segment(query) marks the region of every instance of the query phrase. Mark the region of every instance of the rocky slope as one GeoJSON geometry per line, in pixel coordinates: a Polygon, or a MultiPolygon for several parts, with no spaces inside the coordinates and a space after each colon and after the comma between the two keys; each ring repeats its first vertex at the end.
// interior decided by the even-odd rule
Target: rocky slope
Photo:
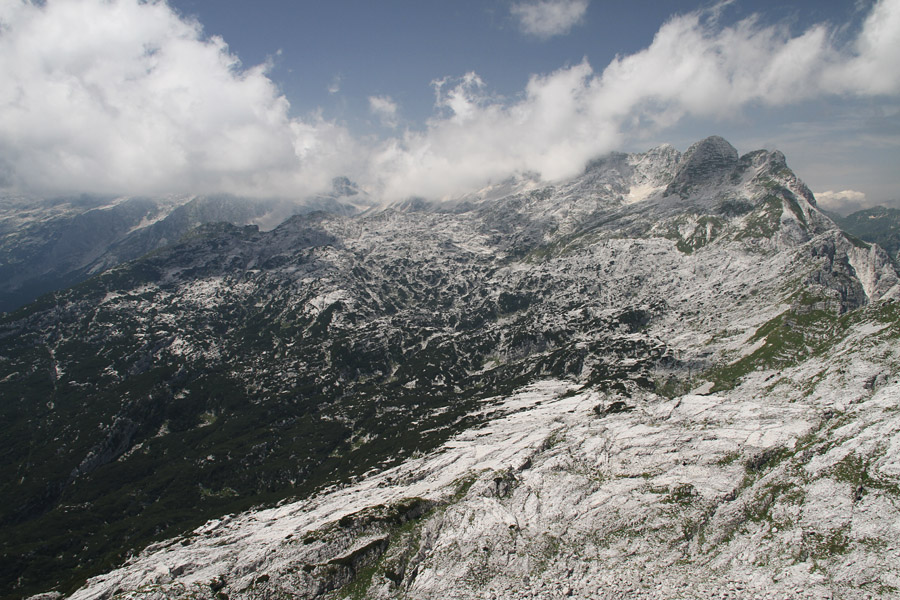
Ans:
{"type": "Polygon", "coordinates": [[[896,263],[900,263],[900,209],[878,206],[855,212],[844,217],[840,215],[828,213],[831,218],[844,230],[862,240],[877,244],[890,254],[896,263]]]}
{"type": "Polygon", "coordinates": [[[117,563],[152,539],[162,540],[75,592],[74,597],[648,597],[754,597],[784,593],[890,596],[897,591],[898,468],[898,277],[884,251],[846,236],[816,208],[814,198],[775,151],[741,156],[722,138],[708,138],[682,154],[669,147],[597,160],[579,178],[549,186],[527,179],[510,181],[440,206],[418,200],[354,217],[321,214],[295,217],[269,232],[223,225],[202,227],[191,238],[7,316],[0,324],[0,391],[5,399],[3,498],[5,580],[16,594],[53,588],[69,593],[79,579],[117,563]],[[282,501],[266,510],[237,511],[282,501]]]}
{"type": "Polygon", "coordinates": [[[322,210],[349,215],[369,206],[370,201],[360,196],[354,185],[343,177],[335,180],[333,193],[296,202],[253,199],[225,196],[192,196],[107,198],[84,196],[72,198],[42,199],[0,196],[0,312],[14,310],[47,292],[65,288],[106,270],[173,243],[197,226],[208,223],[226,222],[238,225],[255,224],[270,229],[292,214],[322,210]]]}

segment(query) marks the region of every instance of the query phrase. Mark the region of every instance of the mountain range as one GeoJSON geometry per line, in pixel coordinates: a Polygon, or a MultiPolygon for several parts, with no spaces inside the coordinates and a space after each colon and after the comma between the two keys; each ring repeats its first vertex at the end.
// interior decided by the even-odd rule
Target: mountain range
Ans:
{"type": "MultiPolygon", "coordinates": [[[[894,597],[900,589],[900,343],[900,280],[889,252],[839,228],[777,151],[738,152],[723,138],[710,137],[681,152],[669,146],[597,159],[574,179],[550,184],[524,175],[442,203],[415,199],[385,207],[359,205],[331,212],[305,210],[271,229],[252,224],[272,207],[243,203],[234,225],[200,218],[164,234],[147,223],[163,213],[136,200],[94,211],[135,211],[114,234],[46,271],[55,282],[82,281],[5,313],[0,320],[2,590],[6,599],[44,593],[43,598],[474,598],[894,597]]],[[[75,215],[53,240],[23,226],[4,237],[4,253],[17,256],[52,257],[75,215]]],[[[232,206],[191,199],[155,221],[159,225],[189,206],[232,206]]],[[[339,181],[329,202],[340,204],[351,182],[339,181]]]]}
{"type": "Polygon", "coordinates": [[[877,206],[854,212],[846,216],[832,213],[827,213],[843,230],[862,240],[879,245],[894,259],[895,263],[900,263],[900,209],[877,206]]]}
{"type": "Polygon", "coordinates": [[[370,205],[370,200],[345,178],[336,178],[331,193],[293,202],[275,199],[250,199],[224,195],[210,196],[122,197],[81,196],[46,199],[8,196],[0,198],[0,312],[13,310],[48,292],[65,288],[111,268],[173,243],[199,225],[220,222],[244,225],[253,224],[270,229],[292,214],[322,210],[337,214],[350,214],[370,205]]]}

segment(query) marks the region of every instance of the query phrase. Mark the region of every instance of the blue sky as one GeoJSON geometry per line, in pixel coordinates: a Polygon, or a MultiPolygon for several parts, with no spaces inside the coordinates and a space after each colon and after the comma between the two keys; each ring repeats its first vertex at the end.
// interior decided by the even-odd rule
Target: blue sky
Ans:
{"type": "Polygon", "coordinates": [[[900,0],[825,2],[639,2],[588,0],[401,1],[171,0],[167,3],[132,0],[0,0],[0,182],[11,191],[45,194],[86,192],[127,194],[228,191],[241,194],[301,196],[326,188],[333,176],[347,174],[386,201],[412,195],[442,198],[528,170],[551,180],[576,174],[592,157],[614,150],[641,151],[665,141],[681,149],[710,134],[724,135],[743,152],[763,147],[782,149],[795,171],[811,185],[823,204],[844,208],[897,201],[900,190],[900,0]]]}
{"type": "MultiPolygon", "coordinates": [[[[586,59],[600,68],[618,56],[632,54],[647,47],[662,24],[672,16],[711,6],[710,2],[676,0],[649,2],[613,1],[586,3],[583,17],[563,34],[545,37],[524,33],[511,9],[515,2],[490,0],[372,1],[299,2],[288,0],[171,0],[169,4],[184,16],[199,19],[207,35],[221,35],[235,54],[250,65],[272,60],[270,75],[288,97],[297,116],[320,107],[327,116],[348,120],[355,127],[365,128],[369,95],[390,95],[413,126],[432,115],[435,102],[431,81],[475,71],[495,93],[511,97],[521,92],[532,74],[551,72],[586,59]],[[339,93],[329,94],[337,86],[339,93]]],[[[735,2],[722,10],[723,21],[732,22],[756,13],[770,23],[784,23],[797,33],[818,22],[846,23],[861,16],[853,2],[809,2],[786,5],[782,2],[735,2]]]]}

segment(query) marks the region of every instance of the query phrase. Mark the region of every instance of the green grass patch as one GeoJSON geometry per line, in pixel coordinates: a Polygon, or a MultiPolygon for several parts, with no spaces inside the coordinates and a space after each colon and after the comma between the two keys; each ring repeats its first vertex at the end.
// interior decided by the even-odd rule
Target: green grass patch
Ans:
{"type": "Polygon", "coordinates": [[[900,484],[871,476],[869,472],[869,459],[851,451],[826,473],[837,481],[848,483],[854,487],[854,494],[858,500],[870,490],[875,489],[896,497],[900,497],[900,484]]]}
{"type": "Polygon", "coordinates": [[[826,559],[840,555],[845,554],[849,551],[851,543],[850,532],[850,526],[848,525],[828,532],[804,531],[802,539],[802,547],[807,556],[817,559],[826,559]]]}
{"type": "Polygon", "coordinates": [[[686,506],[692,504],[698,494],[694,486],[689,483],[685,483],[676,486],[668,490],[668,493],[662,501],[669,504],[677,504],[682,506],[686,506]]]}
{"type": "Polygon", "coordinates": [[[772,236],[778,229],[780,225],[780,221],[783,211],[783,203],[780,197],[770,194],[765,197],[746,217],[743,228],[736,237],[736,239],[756,238],[767,238],[772,236]]]}
{"type": "Polygon", "coordinates": [[[653,391],[658,395],[666,398],[673,399],[688,393],[693,389],[694,380],[671,375],[664,378],[657,378],[653,380],[653,391]]]}
{"type": "Polygon", "coordinates": [[[812,296],[801,298],[799,303],[793,308],[762,325],[750,339],[749,343],[764,342],[756,351],[727,365],[715,367],[704,374],[703,378],[713,382],[713,392],[728,390],[739,384],[741,378],[756,370],[779,369],[796,365],[808,358],[822,353],[836,342],[846,330],[846,321],[824,310],[807,308],[817,302],[812,296]]]}
{"type": "Polygon", "coordinates": [[[740,451],[735,450],[731,452],[727,453],[717,460],[715,464],[719,466],[727,466],[732,464],[736,462],[742,455],[740,451]]]}

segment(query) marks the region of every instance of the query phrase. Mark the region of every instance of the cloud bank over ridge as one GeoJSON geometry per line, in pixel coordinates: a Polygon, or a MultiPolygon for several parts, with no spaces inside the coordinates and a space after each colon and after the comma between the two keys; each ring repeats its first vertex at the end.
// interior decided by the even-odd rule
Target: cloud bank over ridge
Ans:
{"type": "Polygon", "coordinates": [[[675,16],[661,26],[650,45],[637,53],[617,57],[599,71],[587,59],[546,74],[533,74],[524,90],[512,99],[496,97],[477,73],[435,80],[435,113],[422,127],[402,129],[398,105],[387,96],[370,96],[370,110],[394,132],[380,139],[354,137],[345,126],[315,114],[296,117],[264,64],[245,68],[221,38],[204,36],[201,25],[181,17],[163,2],[128,0],[49,0],[45,3],[5,2],[0,7],[0,186],[41,193],[97,192],[140,193],[228,191],[239,194],[300,196],[327,188],[335,175],[348,175],[387,200],[416,195],[441,198],[522,172],[535,172],[549,180],[576,174],[595,156],[666,131],[686,119],[728,120],[748,109],[789,106],[823,97],[897,97],[900,87],[900,0],[878,0],[849,41],[838,42],[837,28],[821,23],[795,35],[784,25],[766,25],[754,17],[723,26],[715,9],[675,16]]]}
{"type": "Polygon", "coordinates": [[[838,191],[829,190],[814,193],[819,207],[845,216],[853,212],[874,206],[874,203],[868,201],[865,194],[861,192],[853,190],[848,190],[838,191]]]}

